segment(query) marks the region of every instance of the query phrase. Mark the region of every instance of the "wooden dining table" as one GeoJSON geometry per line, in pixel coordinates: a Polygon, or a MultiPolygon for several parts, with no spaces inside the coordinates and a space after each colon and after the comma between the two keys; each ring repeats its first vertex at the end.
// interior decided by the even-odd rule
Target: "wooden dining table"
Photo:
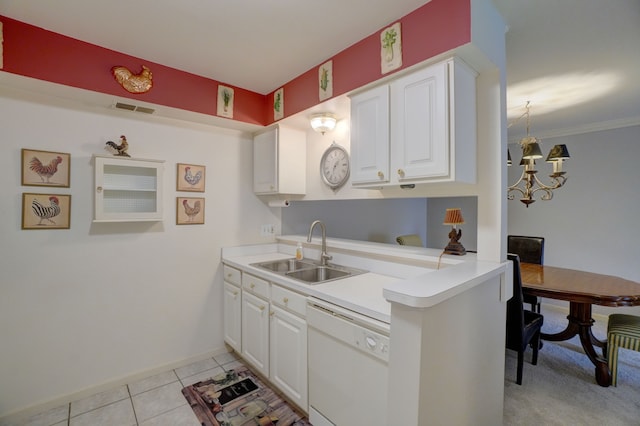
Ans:
{"type": "Polygon", "coordinates": [[[640,283],[614,276],[550,266],[546,266],[535,264],[521,263],[522,284],[524,293],[552,299],[568,301],[570,308],[567,327],[559,333],[549,334],[542,333],[542,338],[551,341],[564,341],[578,335],[584,351],[594,365],[596,381],[599,385],[605,387],[611,385],[611,377],[606,357],[606,341],[597,339],[592,332],[592,327],[595,321],[592,317],[592,305],[599,305],[613,307],[633,306],[640,305],[640,283]],[[601,348],[603,355],[598,354],[595,347],[601,348]]]}

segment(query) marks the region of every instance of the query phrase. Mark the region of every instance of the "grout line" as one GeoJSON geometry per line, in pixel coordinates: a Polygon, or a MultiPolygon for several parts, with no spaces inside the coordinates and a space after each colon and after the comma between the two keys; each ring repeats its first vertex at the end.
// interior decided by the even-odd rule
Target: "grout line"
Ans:
{"type": "Polygon", "coordinates": [[[129,389],[129,384],[126,385],[129,398],[129,399],[132,409],[134,416],[134,420],[135,418],[136,425],[139,425],[139,420],[138,422],[137,414],[135,409],[135,405],[133,403],[131,392],[130,387],[129,389]]]}

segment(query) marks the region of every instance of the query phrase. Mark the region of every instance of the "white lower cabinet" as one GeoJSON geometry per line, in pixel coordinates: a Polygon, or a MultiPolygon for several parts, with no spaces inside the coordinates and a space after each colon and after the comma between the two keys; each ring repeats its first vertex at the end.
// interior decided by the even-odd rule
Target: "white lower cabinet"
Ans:
{"type": "Polygon", "coordinates": [[[223,308],[224,313],[223,322],[224,341],[240,354],[241,351],[241,283],[241,270],[223,264],[224,283],[223,308]]]}
{"type": "Polygon", "coordinates": [[[265,376],[269,377],[269,302],[243,290],[242,297],[242,355],[244,359],[265,376]]]}
{"type": "Polygon", "coordinates": [[[224,271],[224,339],[250,366],[269,379],[270,383],[283,393],[288,399],[308,413],[307,325],[306,318],[306,295],[292,291],[227,265],[223,265],[224,271]]]}
{"type": "Polygon", "coordinates": [[[228,344],[237,352],[241,352],[241,291],[240,287],[225,281],[224,284],[224,341],[228,344]]]}
{"type": "Polygon", "coordinates": [[[272,285],[272,298],[270,326],[270,379],[290,400],[306,411],[308,406],[307,335],[307,321],[298,313],[294,313],[300,300],[306,306],[306,297],[272,285]],[[275,295],[276,291],[289,293],[279,300],[275,295]],[[278,303],[285,299],[285,303],[278,303]],[[276,306],[280,304],[284,307],[276,306]]]}

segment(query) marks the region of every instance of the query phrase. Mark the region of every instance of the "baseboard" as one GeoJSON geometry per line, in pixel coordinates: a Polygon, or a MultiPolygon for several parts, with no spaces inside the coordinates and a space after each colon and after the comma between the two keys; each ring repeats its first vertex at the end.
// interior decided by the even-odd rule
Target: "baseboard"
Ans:
{"type": "Polygon", "coordinates": [[[18,424],[20,420],[23,420],[37,414],[96,394],[102,392],[124,385],[129,384],[153,375],[185,366],[198,361],[226,353],[232,350],[226,347],[216,349],[209,352],[197,355],[120,377],[97,385],[88,387],[78,391],[70,393],[42,402],[37,403],[17,410],[0,417],[0,426],[18,424]]]}

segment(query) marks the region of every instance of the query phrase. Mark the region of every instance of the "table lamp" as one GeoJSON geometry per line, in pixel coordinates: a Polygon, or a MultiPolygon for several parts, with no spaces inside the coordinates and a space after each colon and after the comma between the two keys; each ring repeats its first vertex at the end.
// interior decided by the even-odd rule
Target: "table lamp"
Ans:
{"type": "Polygon", "coordinates": [[[465,223],[460,208],[451,208],[446,210],[444,225],[453,225],[449,235],[450,240],[443,253],[457,255],[466,255],[466,250],[459,241],[462,234],[460,229],[457,229],[457,225],[465,223]]]}

